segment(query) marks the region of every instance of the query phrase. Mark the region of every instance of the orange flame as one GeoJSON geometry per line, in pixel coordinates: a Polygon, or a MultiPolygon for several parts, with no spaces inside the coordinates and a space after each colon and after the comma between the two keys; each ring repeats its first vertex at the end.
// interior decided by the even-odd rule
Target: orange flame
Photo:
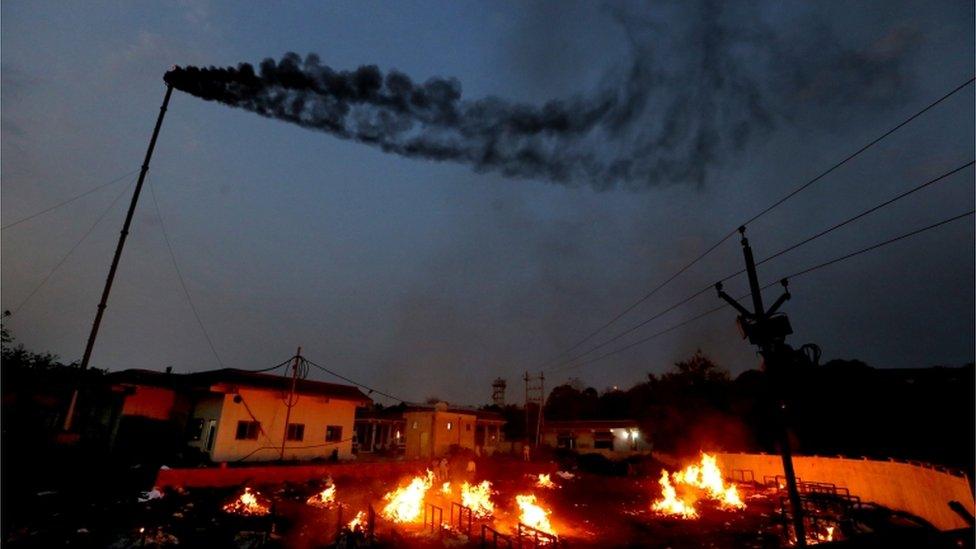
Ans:
{"type": "Polygon", "coordinates": [[[441,488],[441,492],[446,495],[450,495],[451,493],[451,483],[449,482],[444,482],[441,488]]]}
{"type": "Polygon", "coordinates": [[[539,474],[536,484],[537,487],[551,489],[558,487],[551,479],[549,474],[539,474]]]}
{"type": "Polygon", "coordinates": [[[348,523],[348,529],[352,531],[362,530],[364,527],[366,519],[366,513],[363,511],[359,511],[355,517],[348,523]]]}
{"type": "Polygon", "coordinates": [[[520,512],[519,521],[524,524],[540,531],[554,535],[556,534],[551,525],[549,518],[551,512],[536,504],[536,496],[531,494],[529,495],[517,495],[516,499],[520,512]]]}
{"type": "Polygon", "coordinates": [[[691,486],[706,491],[711,498],[718,501],[723,509],[742,509],[746,508],[733,484],[725,485],[721,471],[718,467],[715,457],[705,453],[701,453],[701,466],[695,464],[689,465],[685,470],[674,473],[673,478],[676,483],[691,486]]]}
{"type": "MultiPolygon", "coordinates": [[[[830,542],[834,540],[834,534],[835,526],[827,526],[821,531],[814,531],[811,536],[808,532],[806,539],[808,544],[813,545],[830,542]]],[[[795,534],[790,536],[793,543],[795,546],[795,534]]]]}
{"type": "Polygon", "coordinates": [[[717,501],[723,509],[744,509],[745,505],[742,501],[734,484],[725,484],[721,471],[714,456],[702,452],[700,463],[688,465],[685,469],[674,473],[669,477],[667,471],[662,470],[662,475],[659,481],[662,489],[662,498],[652,503],[652,509],[664,514],[681,516],[683,518],[696,518],[698,514],[692,503],[678,498],[673,484],[692,487],[704,491],[708,497],[717,501]]]}
{"type": "Polygon", "coordinates": [[[461,494],[461,501],[464,506],[470,508],[473,516],[477,518],[486,518],[491,516],[494,511],[494,505],[491,499],[492,490],[490,481],[485,480],[478,484],[473,486],[466,482],[462,483],[461,494]]]}
{"type": "Polygon", "coordinates": [[[695,518],[699,515],[691,503],[678,499],[675,489],[671,483],[668,474],[666,470],[662,470],[659,482],[662,489],[662,494],[661,498],[652,504],[652,509],[660,513],[668,515],[675,515],[686,519],[695,518]]]}
{"type": "Polygon", "coordinates": [[[225,512],[251,516],[263,516],[269,514],[269,506],[261,503],[258,499],[261,495],[257,492],[252,492],[250,487],[245,487],[244,491],[238,498],[222,507],[225,512]]]}
{"type": "Polygon", "coordinates": [[[309,497],[306,502],[309,505],[321,508],[328,508],[335,504],[335,499],[336,487],[334,484],[329,486],[322,491],[309,497]]]}
{"type": "Polygon", "coordinates": [[[433,471],[427,470],[425,476],[414,477],[407,486],[398,488],[384,495],[383,499],[388,501],[382,511],[382,515],[389,520],[399,523],[408,522],[415,522],[420,516],[423,510],[424,497],[433,484],[433,471]]]}

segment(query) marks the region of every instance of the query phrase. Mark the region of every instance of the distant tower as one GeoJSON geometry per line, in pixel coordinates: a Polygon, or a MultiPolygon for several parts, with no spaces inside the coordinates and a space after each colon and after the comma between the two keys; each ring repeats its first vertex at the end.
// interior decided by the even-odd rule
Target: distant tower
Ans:
{"type": "Polygon", "coordinates": [[[501,407],[505,406],[506,381],[502,378],[496,378],[492,385],[492,404],[501,407]]]}

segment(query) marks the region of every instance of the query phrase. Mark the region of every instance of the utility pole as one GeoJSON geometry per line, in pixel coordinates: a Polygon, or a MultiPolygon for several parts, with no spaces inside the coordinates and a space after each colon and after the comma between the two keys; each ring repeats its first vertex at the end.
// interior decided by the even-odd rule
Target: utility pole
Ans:
{"type": "Polygon", "coordinates": [[[530,415],[529,402],[530,404],[529,391],[529,382],[530,378],[527,370],[524,375],[525,389],[525,402],[524,406],[525,410],[525,429],[526,443],[528,443],[529,437],[529,431],[530,423],[529,421],[530,415]]]}
{"type": "MultiPolygon", "coordinates": [[[[83,372],[88,368],[94,345],[112,286],[137,203],[142,189],[164,116],[174,87],[167,85],[166,91],[144,159],[135,189],[132,196],[101,297],[88,339],[80,367],[83,372]]],[[[72,393],[63,426],[64,431],[70,431],[71,429],[79,392],[77,385],[72,393]]],[[[79,376],[79,386],[83,376],[79,376]]]]}
{"type": "Polygon", "coordinates": [[[786,336],[793,333],[787,315],[776,312],[791,296],[787,288],[788,280],[782,279],[784,292],[768,310],[764,306],[753,254],[743,227],[739,229],[752,301],[753,311],[748,310],[723,291],[721,282],[716,284],[717,294],[739,312],[737,323],[742,337],[760,348],[763,370],[769,379],[775,402],[783,468],[792,509],[794,531],[797,547],[806,547],[806,542],[801,501],[793,465],[786,419],[787,413],[784,395],[784,370],[790,362],[790,358],[794,353],[793,349],[785,343],[786,336]]]}
{"type": "Polygon", "coordinates": [[[542,425],[544,418],[543,410],[545,401],[544,382],[544,373],[540,373],[539,378],[539,390],[540,396],[538,408],[538,416],[536,426],[536,431],[535,444],[537,448],[540,443],[541,431],[542,425]]]}
{"type": "Polygon", "coordinates": [[[288,398],[286,402],[286,411],[283,436],[279,459],[283,462],[285,448],[288,436],[288,429],[290,418],[291,409],[295,405],[296,401],[294,400],[298,376],[298,372],[301,361],[301,347],[299,346],[296,352],[292,366],[292,377],[291,386],[288,398]]]}
{"type": "Polygon", "coordinates": [[[538,408],[534,427],[535,431],[533,439],[533,444],[537,447],[540,441],[541,429],[543,418],[543,409],[545,401],[544,382],[544,373],[541,373],[537,376],[530,376],[527,371],[524,376],[525,388],[526,437],[529,437],[530,421],[530,404],[536,404],[538,408]]]}

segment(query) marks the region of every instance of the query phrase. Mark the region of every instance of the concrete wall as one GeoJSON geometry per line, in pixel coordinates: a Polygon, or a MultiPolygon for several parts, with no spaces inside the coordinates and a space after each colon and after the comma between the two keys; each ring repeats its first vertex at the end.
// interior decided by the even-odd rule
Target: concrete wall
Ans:
{"type": "MultiPolygon", "coordinates": [[[[235,403],[233,394],[220,395],[217,400],[207,399],[198,404],[193,414],[193,418],[218,419],[216,439],[210,455],[213,462],[250,461],[264,461],[278,459],[285,430],[286,407],[281,392],[241,387],[239,393],[244,402],[235,403]],[[251,421],[255,419],[261,423],[261,431],[256,440],[236,440],[236,432],[238,421],[251,421]]],[[[340,459],[349,459],[352,455],[352,439],[354,432],[355,403],[321,396],[299,395],[297,402],[291,411],[289,423],[304,424],[304,441],[287,441],[284,459],[306,460],[316,458],[328,458],[336,448],[340,459]],[[325,442],[326,428],[329,424],[342,427],[341,440],[335,444],[325,442]]],[[[202,447],[206,441],[206,425],[204,435],[195,446],[202,447]]]]}
{"type": "MultiPolygon", "coordinates": [[[[974,500],[968,479],[964,476],[958,476],[931,468],[901,462],[809,456],[794,456],[794,466],[798,478],[810,482],[825,482],[848,488],[852,495],[857,495],[864,501],[917,515],[943,530],[969,527],[964,521],[947,506],[950,501],[959,501],[970,513],[974,513],[974,500]]],[[[725,475],[730,476],[731,469],[744,469],[753,471],[757,481],[761,481],[763,476],[783,475],[781,459],[778,455],[748,454],[716,454],[725,475]]]]}

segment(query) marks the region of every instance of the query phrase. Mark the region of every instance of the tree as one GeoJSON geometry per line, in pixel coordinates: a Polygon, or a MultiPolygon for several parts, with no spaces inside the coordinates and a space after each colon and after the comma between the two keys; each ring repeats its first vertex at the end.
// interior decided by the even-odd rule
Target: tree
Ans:
{"type": "Polygon", "coordinates": [[[47,352],[39,353],[26,350],[22,344],[14,345],[15,340],[6,324],[6,319],[12,315],[9,311],[4,311],[0,317],[0,355],[0,360],[5,371],[18,368],[26,368],[36,370],[44,370],[56,368],[62,368],[78,365],[77,361],[67,364],[62,363],[57,355],[47,352]]]}

